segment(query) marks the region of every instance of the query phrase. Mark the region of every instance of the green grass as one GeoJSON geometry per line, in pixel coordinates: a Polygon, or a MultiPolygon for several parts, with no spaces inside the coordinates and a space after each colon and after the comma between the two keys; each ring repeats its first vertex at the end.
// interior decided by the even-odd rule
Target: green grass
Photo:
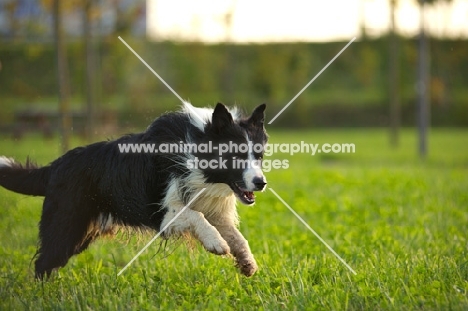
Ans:
{"type": "MultiPolygon", "coordinates": [[[[42,199],[23,196],[0,189],[0,310],[32,309],[127,310],[131,309],[232,310],[461,310],[468,309],[468,190],[468,130],[435,129],[430,132],[429,157],[423,162],[417,157],[415,131],[407,129],[402,132],[400,148],[393,151],[388,145],[387,131],[379,130],[365,130],[352,129],[331,131],[270,132],[271,142],[356,143],[356,154],[323,155],[311,156],[303,154],[288,156],[277,154],[270,158],[289,159],[289,168],[268,173],[269,185],[315,229],[358,273],[355,277],[286,209],[270,191],[258,195],[255,207],[239,206],[241,229],[249,242],[261,270],[250,279],[239,275],[230,259],[218,257],[204,252],[198,244],[192,251],[180,243],[172,243],[159,253],[157,241],[119,278],[116,274],[143,246],[152,236],[102,240],[92,245],[88,251],[74,258],[51,280],[42,284],[34,281],[31,261],[37,241],[37,223],[40,214],[42,199]]],[[[28,155],[44,164],[60,155],[57,141],[42,141],[33,137],[19,142],[0,137],[0,153],[23,160],[28,155]]]]}

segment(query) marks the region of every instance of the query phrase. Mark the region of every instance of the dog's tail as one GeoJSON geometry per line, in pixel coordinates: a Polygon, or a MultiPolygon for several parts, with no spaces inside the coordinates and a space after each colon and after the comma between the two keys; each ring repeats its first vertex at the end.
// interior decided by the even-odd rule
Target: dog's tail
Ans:
{"type": "Polygon", "coordinates": [[[0,155],[0,186],[12,191],[23,194],[37,196],[45,196],[46,190],[50,175],[50,167],[46,166],[46,167],[39,168],[28,159],[24,165],[16,162],[12,159],[0,155]]]}

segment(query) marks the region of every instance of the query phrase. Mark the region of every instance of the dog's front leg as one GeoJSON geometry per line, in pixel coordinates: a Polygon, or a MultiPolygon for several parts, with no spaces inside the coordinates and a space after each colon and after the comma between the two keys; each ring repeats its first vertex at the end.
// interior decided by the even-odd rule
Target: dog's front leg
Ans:
{"type": "Polygon", "coordinates": [[[257,271],[258,267],[248,244],[248,242],[243,236],[239,230],[233,225],[215,225],[221,235],[228,244],[232,253],[236,259],[237,266],[243,274],[249,277],[253,275],[257,271]]]}
{"type": "MultiPolygon", "coordinates": [[[[207,221],[202,213],[187,208],[187,209],[178,216],[169,226],[164,233],[165,236],[176,235],[188,231],[199,240],[207,251],[219,255],[230,254],[230,248],[227,242],[225,241],[216,228],[207,221]]],[[[161,228],[164,228],[176,214],[176,209],[174,209],[168,213],[161,224],[161,228]]]]}

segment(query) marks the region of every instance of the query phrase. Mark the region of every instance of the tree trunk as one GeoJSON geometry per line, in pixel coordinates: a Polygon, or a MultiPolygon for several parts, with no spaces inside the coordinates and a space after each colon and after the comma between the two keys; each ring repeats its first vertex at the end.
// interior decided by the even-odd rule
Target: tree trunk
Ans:
{"type": "Polygon", "coordinates": [[[94,65],[94,58],[91,33],[90,14],[92,0],[85,0],[84,3],[83,25],[83,29],[85,48],[86,76],[85,74],[86,96],[86,134],[88,141],[92,141],[94,134],[95,121],[94,96],[94,85],[93,81],[94,65]]]}
{"type": "Polygon", "coordinates": [[[62,151],[65,153],[69,148],[69,141],[70,131],[72,124],[69,112],[69,95],[68,72],[66,50],[64,46],[61,19],[61,9],[62,1],[58,0],[54,0],[53,5],[53,23],[56,52],[57,66],[58,88],[60,123],[60,127],[62,151]]]}
{"type": "Polygon", "coordinates": [[[419,51],[418,60],[418,123],[419,141],[418,150],[421,158],[425,158],[427,155],[427,138],[428,116],[428,87],[429,89],[428,80],[428,48],[427,39],[425,33],[424,16],[425,0],[419,0],[420,6],[420,28],[419,43],[418,47],[419,51]]]}
{"type": "Polygon", "coordinates": [[[398,40],[395,27],[395,12],[396,0],[390,0],[391,15],[390,13],[391,27],[389,39],[390,43],[389,50],[389,89],[390,111],[390,145],[395,148],[397,148],[399,144],[400,111],[399,81],[399,73],[398,40]]]}

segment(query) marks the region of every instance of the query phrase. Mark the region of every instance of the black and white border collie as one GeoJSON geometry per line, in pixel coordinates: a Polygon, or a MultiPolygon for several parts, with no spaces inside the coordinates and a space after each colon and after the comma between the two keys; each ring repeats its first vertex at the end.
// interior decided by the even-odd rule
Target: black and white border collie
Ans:
{"type": "Polygon", "coordinates": [[[35,266],[35,276],[40,279],[51,274],[53,270],[65,266],[70,257],[83,251],[99,236],[113,233],[116,228],[126,226],[160,231],[204,188],[200,196],[172,222],[162,234],[164,238],[188,233],[200,241],[206,250],[218,255],[232,254],[241,273],[249,277],[257,271],[257,265],[246,240],[237,228],[239,222],[236,207],[236,198],[246,205],[252,205],[255,201],[254,191],[264,191],[266,180],[259,165],[250,165],[243,169],[234,167],[232,159],[255,161],[261,160],[263,152],[233,150],[222,154],[227,168],[188,168],[187,161],[196,157],[209,160],[219,158],[219,153],[121,153],[118,144],[136,144],[189,143],[202,144],[211,142],[213,146],[221,144],[267,144],[267,135],[264,128],[264,116],[265,104],[258,106],[249,117],[244,117],[235,109],[229,109],[219,102],[214,109],[196,108],[184,102],[182,111],[167,113],[159,117],[142,133],[126,135],[116,140],[100,142],[73,149],[46,166],[37,167],[29,161],[22,165],[7,157],[0,157],[0,185],[7,189],[24,194],[45,197],[39,228],[39,241],[35,266]]]}

